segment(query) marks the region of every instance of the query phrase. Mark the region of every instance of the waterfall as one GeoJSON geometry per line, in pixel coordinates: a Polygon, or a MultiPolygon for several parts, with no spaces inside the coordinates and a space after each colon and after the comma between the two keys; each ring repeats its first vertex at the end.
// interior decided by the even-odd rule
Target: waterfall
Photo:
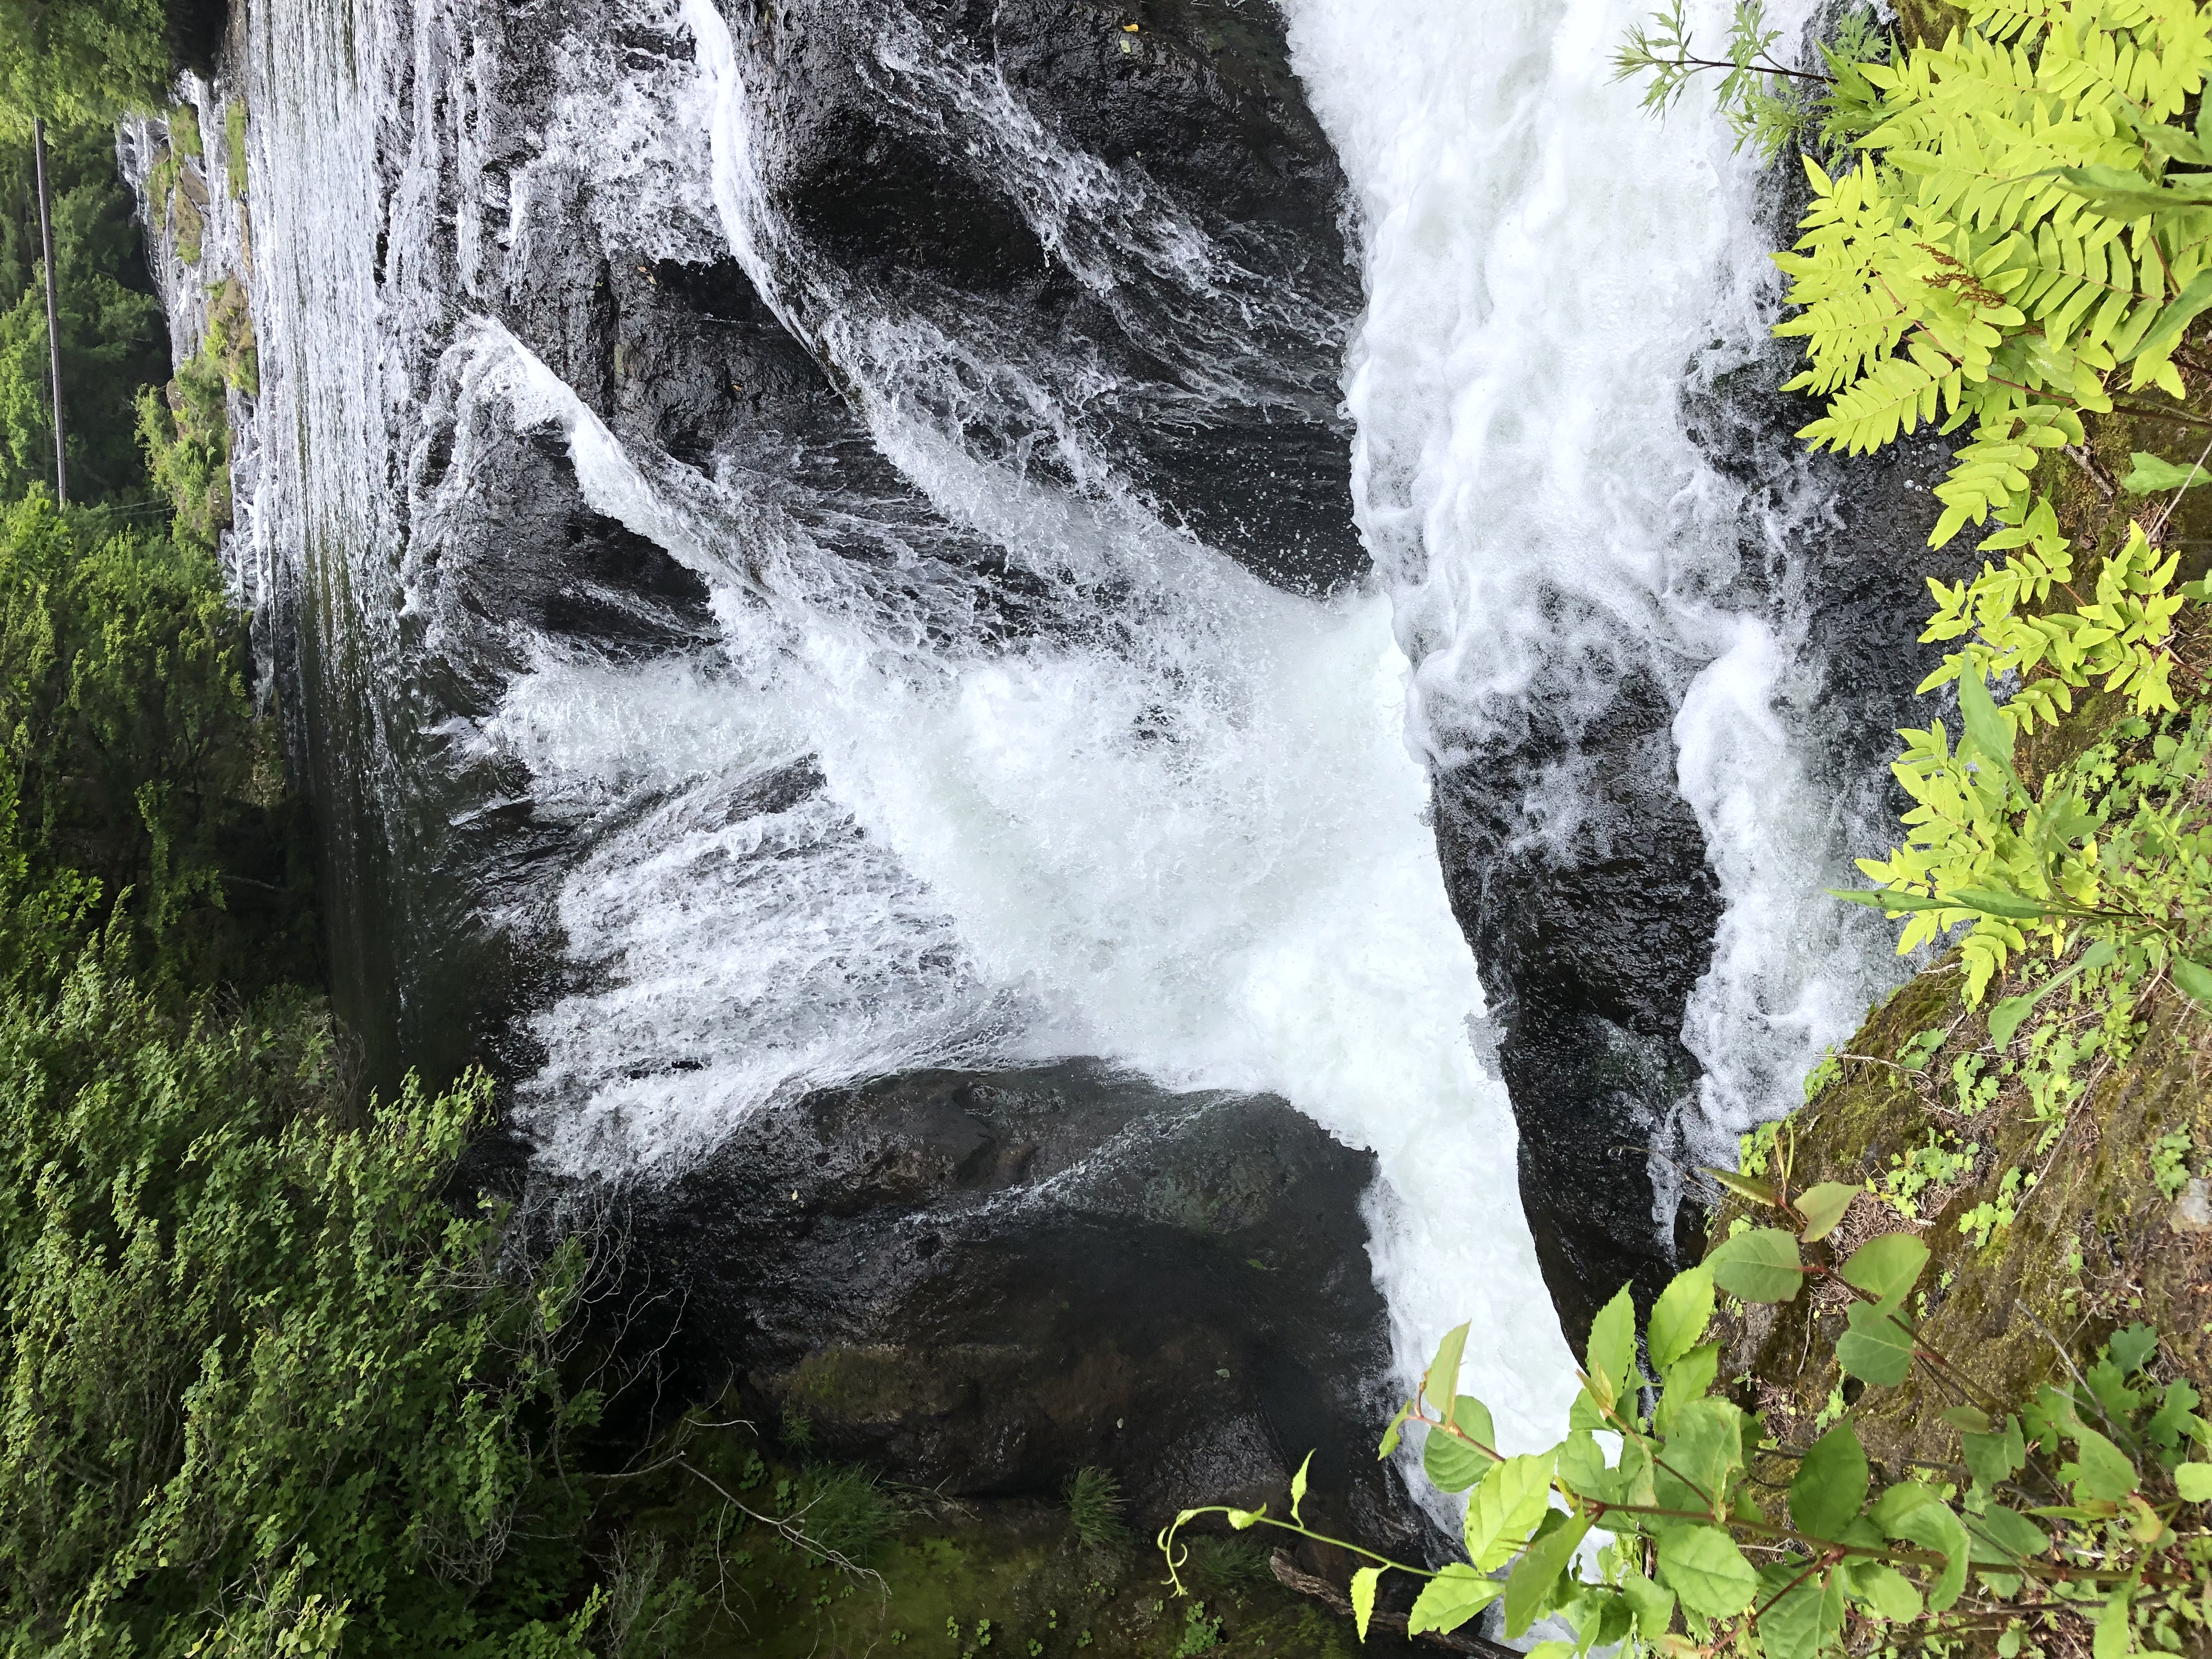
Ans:
{"type": "MultiPolygon", "coordinates": [[[[1408,740],[1441,767],[1510,740],[1538,700],[1578,738],[1607,719],[1611,688],[1643,667],[1679,688],[1671,730],[1677,788],[1694,811],[1724,903],[1710,964],[1692,992],[1682,1036],[1705,1071],[1680,1121],[1652,1126],[1662,1148],[1697,1162],[1733,1164],[1735,1135],[1794,1103],[1800,1079],[1894,977],[1878,933],[1820,890],[1850,880],[1849,855],[1879,846],[1879,792],[1825,755],[1809,535],[1827,508],[1821,485],[1799,472],[1759,495],[1724,477],[1686,431],[1685,400],[1756,357],[1778,295],[1756,171],[1698,90],[1658,120],[1611,73],[1612,54],[1649,0],[1465,7],[1443,0],[1291,0],[1296,60],[1358,197],[1370,307],[1349,357],[1347,398],[1358,426],[1354,483],[1360,527],[1394,597],[1395,636],[1412,660],[1408,740]]],[[[1549,766],[1528,806],[1528,835],[1566,848],[1591,810],[1587,761],[1549,766]]],[[[1690,8],[1700,39],[1722,38],[1729,6],[1690,8]]],[[[1663,1221],[1679,1188],[1664,1164],[1655,1168],[1663,1221]]],[[[1809,8],[1775,18],[1793,39],[1809,8]]],[[[1601,833],[1633,840],[1632,823],[1601,833]]]]}
{"type": "MultiPolygon", "coordinates": [[[[516,22],[459,0],[255,0],[245,58],[261,460],[242,553],[293,621],[280,691],[337,854],[340,996],[380,1009],[426,1068],[507,1042],[518,1114],[550,1167],[661,1179],[746,1117],[818,1089],[924,1066],[1005,1066],[1087,1054],[1171,1086],[1273,1092],[1380,1164],[1367,1211],[1403,1389],[1446,1327],[1472,1318],[1467,1379],[1515,1447],[1552,1438],[1574,1380],[1515,1189],[1516,1127],[1431,827],[1430,769],[1482,750],[1532,698],[1575,714],[1583,665],[1660,661],[1680,691],[1672,741],[1728,907],[1684,1032],[1706,1073],[1682,1135],[1705,1154],[1780,1099],[1874,982],[1864,934],[1840,931],[1813,895],[1844,845],[1802,717],[1805,607],[1786,544],[1807,501],[1753,509],[1681,432],[1684,390],[1748,357],[1770,299],[1751,167],[1690,107],[1659,125],[1606,75],[1627,0],[1470,8],[1455,0],[1291,0],[1293,59],[1352,185],[1366,313],[1279,270],[1266,227],[1231,241],[1138,155],[1108,158],[1039,118],[1000,70],[903,0],[846,21],[853,62],[892,127],[957,149],[1073,307],[1146,343],[1151,378],[1035,313],[855,263],[781,203],[765,60],[710,0],[607,0],[517,67],[516,22]],[[818,433],[739,419],[683,454],[615,418],[623,398],[511,323],[517,294],[564,281],[554,332],[588,333],[601,291],[734,264],[749,291],[717,323],[795,341],[838,394],[818,433]],[[1146,459],[1223,410],[1320,423],[1345,398],[1355,511],[1376,574],[1355,582],[1263,580],[1267,556],[1164,501],[1146,459]],[[651,591],[509,560],[545,490],[580,503],[563,521],[657,563],[651,591]],[[537,963],[497,1031],[443,1036],[489,961],[537,963]],[[595,641],[512,599],[543,590],[620,623],[595,641]],[[1752,596],[1742,581],[1747,514],[1783,576],[1752,596]],[[515,74],[538,101],[526,132],[501,113],[515,74]],[[636,272],[562,263],[593,239],[636,272]]],[[[1560,822],[1582,810],[1571,764],[1540,803],[1560,822]]]]}

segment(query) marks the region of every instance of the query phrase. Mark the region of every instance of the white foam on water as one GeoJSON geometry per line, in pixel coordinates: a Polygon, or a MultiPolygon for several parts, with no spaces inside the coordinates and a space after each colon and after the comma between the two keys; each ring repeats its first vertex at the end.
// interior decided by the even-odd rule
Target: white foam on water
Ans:
{"type": "MultiPolygon", "coordinates": [[[[1649,0],[1516,0],[1474,8],[1453,0],[1288,0],[1295,64],[1343,160],[1360,208],[1369,309],[1351,353],[1346,400],[1358,423],[1355,489],[1358,520],[1395,599],[1397,637],[1415,664],[1408,734],[1419,750],[1447,765],[1511,742],[1536,699],[1574,735],[1603,714],[1613,682],[1644,671],[1677,689],[1678,784],[1704,828],[1727,908],[1711,967],[1692,996],[1683,1036],[1707,1071],[1680,1131],[1704,1162],[1732,1158],[1734,1133],[1786,1108],[1820,1048],[1848,1033],[1887,967],[1818,890],[1844,876],[1863,827],[1841,822],[1808,760],[1796,653],[1802,643],[1802,597],[1788,573],[1765,603],[1738,594],[1743,493],[1714,470],[1682,429],[1681,401],[1693,365],[1741,362],[1770,318],[1774,273],[1755,222],[1756,172],[1695,92],[1662,123],[1638,108],[1638,88],[1612,80],[1611,55],[1649,0]]],[[[1581,769],[1559,767],[1530,808],[1536,835],[1579,821],[1581,769]]],[[[1689,9],[1703,39],[1723,38],[1729,7],[1714,0],[1689,9]]],[[[1765,526],[1769,557],[1788,568],[1793,526],[1778,518],[1765,526]]],[[[1776,20],[1795,32],[1807,7],[1776,20]]]]}

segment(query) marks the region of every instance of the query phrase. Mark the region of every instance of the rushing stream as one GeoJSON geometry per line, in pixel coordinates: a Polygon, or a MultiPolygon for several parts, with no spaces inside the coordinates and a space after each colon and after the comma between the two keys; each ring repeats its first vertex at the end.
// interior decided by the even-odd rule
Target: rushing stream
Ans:
{"type": "MultiPolygon", "coordinates": [[[[916,0],[736,22],[711,0],[478,11],[465,0],[252,0],[246,61],[259,468],[229,556],[287,623],[277,684],[330,837],[338,985],[383,1066],[500,1057],[522,1123],[550,1168],[664,1179],[753,1115],[815,1090],[928,1066],[985,1070],[1091,1055],[1171,1088],[1273,1093],[1379,1164],[1365,1209],[1401,1381],[1447,1325],[1474,1317],[1469,1377],[1516,1444],[1548,1439],[1571,1389],[1571,1362],[1515,1190],[1516,1129],[1480,976],[1437,852],[1431,781],[1520,742],[1540,712],[1567,746],[1522,781],[1521,841],[1569,859],[1638,824],[1606,820],[1583,738],[1626,677],[1660,685],[1680,787],[1703,837],[1723,909],[1680,1036],[1703,1070],[1692,1097],[1650,1103],[1650,1144],[1707,1159],[1781,1103],[1887,972],[1870,933],[1844,931],[1816,899],[1864,814],[1823,787],[1793,533],[1822,512],[1814,486],[1753,501],[1683,433],[1682,404],[1752,356],[1771,298],[1753,169],[1691,108],[1656,125],[1608,76],[1607,54],[1641,0],[1287,0],[1291,62],[1349,183],[1352,268],[1316,264],[1289,228],[1201,202],[1158,155],[1103,153],[1036,107],[952,14],[916,0]],[[787,84],[835,62],[878,124],[861,171],[905,143],[955,158],[1022,258],[983,283],[869,240],[865,194],[845,218],[804,207],[792,177],[814,135],[787,84]],[[721,416],[643,418],[663,341],[606,317],[611,293],[659,305],[705,272],[702,313],[754,355],[699,392],[721,416]]],[[[1103,39],[1139,62],[1164,49],[1116,21],[1103,39]]],[[[1266,0],[1218,0],[1222,40],[1266,0]]],[[[915,231],[969,247],[957,213],[915,231]]]]}

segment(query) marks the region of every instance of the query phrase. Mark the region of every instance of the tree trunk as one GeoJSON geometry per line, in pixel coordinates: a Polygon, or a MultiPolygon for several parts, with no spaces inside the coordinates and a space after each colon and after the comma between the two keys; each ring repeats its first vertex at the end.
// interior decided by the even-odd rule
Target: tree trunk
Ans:
{"type": "Polygon", "coordinates": [[[33,142],[39,215],[42,241],[52,386],[52,423],[55,450],[57,502],[64,507],[68,502],[56,276],[42,120],[33,119],[33,142]]]}

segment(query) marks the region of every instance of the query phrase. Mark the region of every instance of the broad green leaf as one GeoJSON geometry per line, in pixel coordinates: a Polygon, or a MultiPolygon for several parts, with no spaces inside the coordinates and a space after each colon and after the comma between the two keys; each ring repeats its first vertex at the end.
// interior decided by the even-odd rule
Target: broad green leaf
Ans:
{"type": "Polygon", "coordinates": [[[1969,1404],[1948,1407],[1936,1414],[1940,1420],[1965,1432],[1984,1435],[1993,1432],[1993,1426],[1986,1413],[1969,1404]]]}
{"type": "Polygon", "coordinates": [[[1671,1528],[1659,1539],[1659,1568],[1664,1580],[1689,1610],[1713,1618],[1733,1616],[1747,1609],[1758,1589],[1758,1576],[1727,1534],[1714,1527],[1682,1525],[1671,1528]]]}
{"type": "Polygon", "coordinates": [[[1992,1503],[1982,1515],[1964,1516],[1964,1523],[1972,1540],[1971,1560],[1978,1565],[2014,1565],[2039,1557],[2049,1547],[2049,1538],[2028,1519],[2011,1510],[1992,1503]]]}
{"type": "Polygon", "coordinates": [[[1912,1285],[1928,1259],[1929,1249],[1915,1234],[1896,1231],[1872,1239],[1854,1252],[1839,1271],[1846,1282],[1882,1300],[1900,1296],[1912,1285]]]}
{"type": "Polygon", "coordinates": [[[2198,465],[2179,466],[2148,453],[2136,452],[2130,455],[2131,470],[2118,481],[2121,489],[2131,495],[2161,493],[2212,482],[2212,471],[2198,465]]]}
{"type": "Polygon", "coordinates": [[[1796,1297],[1804,1280],[1797,1239],[1793,1233],[1776,1229],[1753,1229],[1725,1239],[1705,1261],[1718,1287],[1747,1302],[1784,1303],[1796,1297]]]}
{"type": "Polygon", "coordinates": [[[1789,1510],[1796,1530],[1814,1538],[1832,1542],[1864,1505],[1869,1486],[1869,1463],[1854,1427],[1848,1422],[1837,1425],[1812,1445],[1802,1461],[1788,1493],[1789,1510]]]}
{"type": "Polygon", "coordinates": [[[1380,1577],[1383,1569],[1377,1567],[1366,1567],[1355,1571],[1350,1583],[1350,1595],[1352,1604],[1358,1638],[1364,1643],[1367,1637],[1380,1577]]]}
{"type": "Polygon", "coordinates": [[[2212,1012],[2212,969],[2190,958],[2177,957],[2172,960],[2169,971],[2177,986],[2202,1008],[2212,1012]]]}
{"type": "Polygon", "coordinates": [[[1804,1578],[1808,1564],[1800,1559],[1773,1565],[1759,1571],[1758,1632],[1765,1659],[1814,1659],[1840,1630],[1844,1612],[1841,1582],[1832,1574],[1817,1574],[1804,1578]]]}
{"type": "Polygon", "coordinates": [[[1937,1499],[1914,1506],[1883,1526],[1889,1536],[1905,1540],[1944,1554],[1945,1566],[1926,1591],[1929,1611],[1938,1613],[1948,1608],[1963,1591],[1971,1552],[1969,1541],[1958,1516],[1947,1504],[1937,1499]]]}
{"type": "Polygon", "coordinates": [[[1853,1302],[1847,1311],[1848,1331],[1837,1344],[1838,1363],[1847,1374],[1876,1386],[1896,1387],[1910,1374],[1915,1345],[1911,1333],[1899,1323],[1901,1297],[1876,1304],[1853,1302]]]}
{"type": "Polygon", "coordinates": [[[1990,696],[1982,673],[1971,659],[1957,682],[1966,738],[1980,753],[2009,775],[2013,764],[2014,734],[2012,726],[2005,720],[1990,696]]]}
{"type": "Polygon", "coordinates": [[[1549,1454],[1516,1455],[1497,1466],[1475,1489],[1465,1517],[1465,1538],[1469,1560],[1486,1573],[1503,1565],[1517,1553],[1547,1510],[1553,1459],[1549,1454]]]}
{"type": "Polygon", "coordinates": [[[1423,1393],[1432,1406],[1443,1405],[1448,1422],[1451,1418],[1456,1401],[1456,1386],[1463,1350],[1472,1322],[1451,1329],[1443,1340],[1424,1380],[1423,1393]]]}
{"type": "Polygon", "coordinates": [[[1662,1466],[1654,1474],[1663,1507],[1711,1510],[1725,1492],[1729,1476],[1742,1464],[1743,1414],[1730,1401],[1709,1397],[1689,1401],[1673,1414],[1673,1427],[1657,1459],[1662,1466]]]}
{"type": "Polygon", "coordinates": [[[1552,1591],[1591,1528],[1591,1518],[1585,1513],[1574,1517],[1529,1546],[1508,1578],[1504,1595],[1504,1629],[1509,1638],[1522,1636],[1545,1607],[1552,1591]]]}
{"type": "Polygon", "coordinates": [[[1993,1491],[2024,1467],[2027,1447],[2017,1416],[2009,1416],[2002,1431],[1984,1434],[1966,1433],[1961,1436],[1963,1455],[1976,1484],[1987,1491],[1993,1491]]]}
{"type": "Polygon", "coordinates": [[[2124,1582],[2113,1589],[2097,1617],[2092,1647],[2093,1659],[2122,1659],[2134,1649],[2130,1601],[2130,1585],[2124,1582]]]}
{"type": "Polygon", "coordinates": [[[1267,1506],[1264,1504],[1256,1509],[1247,1510],[1231,1509],[1228,1510],[1226,1517],[1233,1529],[1239,1530],[1248,1529],[1264,1516],[1267,1506]]]}
{"type": "Polygon", "coordinates": [[[2172,1471],[2177,1491],[2185,1501],[2197,1503],[2212,1502],[2212,1463],[2191,1462],[2181,1464],[2172,1471]]]}
{"type": "Polygon", "coordinates": [[[1851,1589],[1879,1618],[1893,1622],[1905,1622],[1919,1618],[1923,1609],[1919,1590],[1897,1570],[1880,1562],[1860,1559],[1853,1563],[1849,1570],[1851,1589]]]}
{"type": "Polygon", "coordinates": [[[1409,1401],[1401,1406],[1387,1427],[1379,1444],[1377,1456],[1378,1461],[1386,1460],[1396,1451],[1401,1443],[1401,1430],[1412,1414],[1413,1402],[1409,1401]]]}
{"type": "Polygon", "coordinates": [[[1701,1264],[1677,1274],[1658,1297],[1653,1308],[1649,1325],[1648,1343],[1651,1364],[1662,1370],[1670,1366],[1701,1340],[1713,1315],[1715,1302],[1713,1277],[1709,1268],[1701,1264]]]}
{"type": "Polygon", "coordinates": [[[1626,1284],[1594,1318],[1587,1352],[1589,1370],[1593,1379],[1601,1376],[1611,1382],[1615,1400],[1622,1394],[1621,1381],[1630,1374],[1635,1364],[1635,1309],[1629,1287],[1626,1284]]]}
{"type": "Polygon", "coordinates": [[[1309,1472],[1313,1452],[1310,1450],[1292,1478],[1290,1487],[1291,1510],[1294,1521],[1299,1520],[1299,1506],[1308,1487],[1309,1472]]]}
{"type": "Polygon", "coordinates": [[[2136,1489],[2137,1475],[2133,1463],[2113,1443],[2096,1431],[2083,1425],[2070,1432],[2077,1443],[2077,1461],[2061,1466],[2060,1477],[2070,1484],[2077,1504],[2094,1499],[2118,1500],[2136,1489]]]}
{"type": "Polygon", "coordinates": [[[1698,1344],[1668,1369],[1662,1377],[1662,1391],[1653,1425],[1661,1435],[1671,1435],[1680,1410],[1708,1394],[1717,1375],[1720,1345],[1716,1341],[1698,1344]]]}
{"type": "Polygon", "coordinates": [[[1622,1595],[1633,1613],[1637,1631],[1645,1643],[1655,1643],[1666,1632],[1673,1619],[1676,1597],[1673,1592],[1652,1582],[1632,1565],[1625,1571],[1620,1585],[1622,1595]]]}
{"type": "Polygon", "coordinates": [[[1432,1427],[1428,1432],[1421,1452],[1424,1474],[1439,1491],[1454,1493],[1468,1490],[1483,1479],[1495,1462],[1466,1441],[1440,1427],[1432,1427]]]}
{"type": "Polygon", "coordinates": [[[1408,1633],[1411,1637],[1431,1630],[1448,1632],[1459,1627],[1504,1593],[1504,1584],[1484,1576],[1465,1563],[1449,1563],[1424,1588],[1408,1614],[1408,1633]]]}
{"type": "Polygon", "coordinates": [[[1816,1185],[1798,1196],[1793,1206],[1806,1223],[1801,1236],[1806,1242],[1816,1242],[1826,1237],[1841,1219],[1861,1188],[1845,1183],[1831,1182],[1816,1185]]]}
{"type": "Polygon", "coordinates": [[[1607,1502],[1613,1501],[1613,1491],[1615,1482],[1594,1435],[1586,1430],[1572,1432],[1562,1444],[1557,1455],[1556,1475],[1572,1493],[1607,1502]]]}

